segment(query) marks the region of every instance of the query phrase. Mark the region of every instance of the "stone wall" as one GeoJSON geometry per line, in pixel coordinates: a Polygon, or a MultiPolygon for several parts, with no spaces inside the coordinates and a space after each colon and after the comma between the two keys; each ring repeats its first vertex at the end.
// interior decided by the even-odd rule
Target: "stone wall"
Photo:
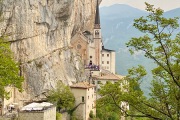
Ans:
{"type": "Polygon", "coordinates": [[[77,31],[82,31],[87,30],[92,31],[93,27],[94,18],[95,10],[95,4],[96,0],[3,0],[3,13],[5,21],[1,26],[1,34],[7,33],[9,36],[8,40],[11,42],[11,48],[14,53],[16,59],[20,64],[20,74],[25,77],[25,81],[23,84],[24,92],[20,94],[16,90],[16,102],[21,101],[21,102],[28,101],[35,99],[39,100],[44,97],[42,93],[46,92],[50,89],[54,88],[59,80],[63,81],[66,85],[71,85],[73,81],[82,80],[83,76],[83,66],[79,57],[72,53],[70,42],[72,37],[76,34],[77,31]]]}
{"type": "Polygon", "coordinates": [[[19,115],[18,120],[56,120],[56,107],[53,107],[46,110],[37,112],[39,111],[35,112],[37,111],[31,111],[27,112],[25,111],[19,112],[19,115]]]}

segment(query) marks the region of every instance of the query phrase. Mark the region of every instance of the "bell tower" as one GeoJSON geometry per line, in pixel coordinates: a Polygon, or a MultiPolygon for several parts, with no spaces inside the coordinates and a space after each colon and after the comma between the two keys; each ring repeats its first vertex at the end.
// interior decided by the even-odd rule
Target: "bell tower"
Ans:
{"type": "Polygon", "coordinates": [[[95,45],[95,59],[96,63],[95,64],[100,66],[101,64],[101,56],[102,44],[101,40],[102,42],[101,37],[101,32],[100,21],[99,6],[99,0],[97,0],[96,7],[95,19],[94,28],[94,33],[93,33],[95,45]]]}

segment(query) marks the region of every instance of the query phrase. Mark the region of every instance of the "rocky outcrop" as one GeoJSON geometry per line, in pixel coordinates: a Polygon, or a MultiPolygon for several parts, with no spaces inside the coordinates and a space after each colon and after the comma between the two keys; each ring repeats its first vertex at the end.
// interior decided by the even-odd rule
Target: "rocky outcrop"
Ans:
{"type": "Polygon", "coordinates": [[[73,53],[71,48],[70,41],[73,35],[75,35],[77,31],[92,30],[93,26],[95,9],[95,4],[96,0],[4,0],[3,5],[3,13],[5,17],[5,21],[3,25],[3,29],[2,33],[5,33],[9,35],[9,40],[11,43],[11,47],[17,61],[19,61],[21,68],[20,74],[21,74],[25,77],[25,81],[23,85],[25,91],[21,94],[18,94],[16,98],[20,98],[17,101],[21,100],[22,101],[33,99],[37,97],[38,100],[43,93],[55,87],[58,80],[60,80],[69,85],[72,84],[72,81],[82,80],[82,76],[83,70],[80,58],[73,53]]]}

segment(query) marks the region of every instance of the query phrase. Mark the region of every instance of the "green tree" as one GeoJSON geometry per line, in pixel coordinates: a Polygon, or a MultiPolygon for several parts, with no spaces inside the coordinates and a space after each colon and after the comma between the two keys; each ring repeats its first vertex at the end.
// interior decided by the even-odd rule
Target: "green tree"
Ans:
{"type": "Polygon", "coordinates": [[[10,49],[10,43],[6,41],[4,37],[0,37],[0,98],[8,98],[8,91],[5,91],[5,88],[9,86],[18,88],[20,92],[22,89],[22,87],[23,77],[19,76],[19,64],[14,60],[12,51],[10,49]]]}
{"type": "Polygon", "coordinates": [[[56,120],[62,120],[62,114],[58,112],[56,112],[56,120]]]}
{"type": "Polygon", "coordinates": [[[57,85],[56,89],[53,90],[49,92],[48,102],[49,101],[53,103],[57,106],[57,110],[60,112],[62,110],[68,111],[72,109],[73,109],[75,101],[75,100],[74,96],[69,87],[70,86],[65,86],[62,82],[58,82],[57,85]]]}
{"type": "Polygon", "coordinates": [[[89,114],[90,119],[91,118],[94,118],[94,115],[92,109],[89,114]]]}
{"type": "Polygon", "coordinates": [[[149,15],[145,17],[141,17],[134,20],[134,27],[146,34],[138,38],[132,38],[127,44],[128,47],[130,47],[130,51],[133,55],[135,51],[144,51],[144,56],[154,61],[157,67],[152,70],[153,79],[152,82],[151,91],[148,98],[144,96],[143,92],[140,87],[140,83],[144,78],[147,73],[143,66],[139,66],[136,68],[129,69],[128,73],[129,73],[125,79],[129,82],[128,88],[128,92],[123,92],[123,87],[125,90],[128,86],[118,86],[112,83],[109,87],[107,83],[99,92],[102,97],[100,100],[102,102],[100,103],[115,104],[113,105],[121,110],[120,114],[125,116],[129,116],[133,118],[151,119],[164,120],[180,120],[180,34],[174,35],[173,31],[174,32],[179,26],[177,17],[173,18],[167,18],[163,17],[163,11],[159,8],[155,10],[154,6],[147,3],[145,3],[147,7],[146,9],[149,13],[149,15]],[[129,106],[130,106],[130,110],[126,110],[120,105],[124,101],[128,102],[129,106]]]}
{"type": "Polygon", "coordinates": [[[120,118],[120,114],[119,116],[120,110],[116,107],[114,107],[114,103],[113,99],[117,99],[112,97],[112,96],[117,95],[119,95],[119,92],[121,88],[119,87],[120,85],[119,83],[113,84],[111,82],[107,82],[104,86],[102,86],[100,91],[97,93],[99,94],[104,97],[101,97],[103,98],[97,100],[96,103],[96,117],[100,119],[101,120],[119,120],[120,118]]]}

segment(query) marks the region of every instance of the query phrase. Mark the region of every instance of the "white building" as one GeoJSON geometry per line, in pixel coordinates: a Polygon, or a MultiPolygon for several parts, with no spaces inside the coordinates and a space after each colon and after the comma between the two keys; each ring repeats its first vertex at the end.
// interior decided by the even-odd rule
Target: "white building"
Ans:
{"type": "Polygon", "coordinates": [[[104,69],[110,71],[110,72],[115,74],[115,51],[113,50],[105,49],[103,45],[102,47],[102,53],[101,51],[102,61],[101,65],[102,69],[104,69]]]}
{"type": "MultiPolygon", "coordinates": [[[[120,85],[123,91],[124,92],[128,92],[128,87],[127,89],[128,83],[125,79],[122,79],[126,76],[117,75],[110,72],[106,70],[102,70],[104,71],[101,73],[101,76],[94,75],[92,78],[93,78],[93,83],[96,87],[96,91],[98,91],[102,88],[100,87],[104,85],[108,82],[110,82],[114,84],[114,83],[119,82],[120,82],[120,85]]],[[[121,107],[125,109],[123,110],[129,110],[129,104],[127,102],[123,101],[122,103],[121,101],[121,107]]],[[[97,95],[97,99],[101,98],[101,96],[97,95]]],[[[122,116],[121,120],[124,120],[124,116],[122,116]]]]}
{"type": "Polygon", "coordinates": [[[14,109],[18,107],[17,105],[18,105],[15,101],[15,89],[17,88],[13,87],[7,86],[9,87],[5,87],[5,91],[9,93],[8,95],[9,99],[4,98],[2,99],[1,100],[2,107],[1,105],[0,110],[0,115],[3,115],[7,113],[12,112],[12,109],[14,111],[18,109],[14,109]]]}
{"type": "Polygon", "coordinates": [[[75,109],[75,114],[78,119],[83,120],[89,120],[89,117],[90,111],[93,111],[93,114],[96,114],[95,99],[96,101],[95,89],[95,85],[91,84],[90,84],[87,82],[79,82],[81,83],[77,83],[71,86],[70,85],[71,89],[71,90],[74,95],[75,99],[75,106],[77,106],[76,111],[75,109]]]}
{"type": "Polygon", "coordinates": [[[103,74],[100,76],[95,76],[97,75],[93,76],[93,82],[96,87],[96,91],[100,90],[101,86],[107,84],[105,83],[110,82],[114,84],[115,83],[121,81],[123,84],[123,80],[124,76],[116,75],[112,73],[105,74],[101,73],[103,74]]]}

